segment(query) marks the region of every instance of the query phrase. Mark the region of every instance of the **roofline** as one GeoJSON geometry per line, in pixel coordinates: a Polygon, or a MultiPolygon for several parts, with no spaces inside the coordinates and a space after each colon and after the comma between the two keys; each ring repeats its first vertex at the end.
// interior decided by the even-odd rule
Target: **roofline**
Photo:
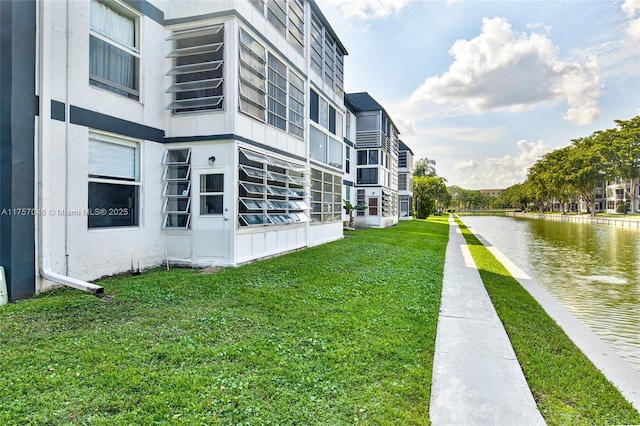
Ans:
{"type": "Polygon", "coordinates": [[[317,4],[315,0],[308,0],[313,12],[318,16],[318,17],[329,31],[331,35],[334,39],[338,47],[341,51],[344,56],[349,55],[346,49],[339,38],[337,34],[330,24],[327,18],[326,18],[317,4]]]}
{"type": "MultiPolygon", "coordinates": [[[[401,144],[405,146],[408,151],[413,155],[414,155],[413,151],[412,150],[405,142],[400,139],[399,140],[399,145],[401,144]]],[[[400,145],[399,148],[400,150],[400,145]]]]}
{"type": "MultiPolygon", "coordinates": [[[[345,99],[345,106],[347,103],[347,96],[352,95],[357,95],[361,94],[366,95],[373,99],[380,108],[379,110],[382,110],[386,115],[396,129],[398,133],[398,135],[401,134],[400,130],[394,121],[391,117],[391,116],[381,104],[367,92],[356,92],[352,93],[345,93],[344,97],[345,99]]],[[[377,111],[377,109],[375,110],[365,110],[368,111],[377,111]]],[[[353,111],[356,108],[352,108],[353,111]]]]}

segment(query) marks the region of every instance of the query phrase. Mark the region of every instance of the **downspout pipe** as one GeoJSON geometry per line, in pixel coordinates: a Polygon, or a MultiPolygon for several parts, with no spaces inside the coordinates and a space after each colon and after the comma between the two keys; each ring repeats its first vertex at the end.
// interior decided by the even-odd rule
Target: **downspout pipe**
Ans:
{"type": "MultiPolygon", "coordinates": [[[[39,12],[39,68],[38,72],[39,86],[39,123],[37,172],[38,192],[37,202],[39,211],[46,211],[51,207],[46,205],[50,197],[48,186],[48,175],[47,156],[46,152],[49,148],[45,145],[45,141],[50,140],[51,94],[48,80],[51,75],[50,63],[51,45],[50,38],[45,35],[46,31],[51,27],[51,17],[49,9],[51,5],[47,1],[38,2],[40,7],[39,12]]],[[[43,215],[38,215],[37,231],[38,268],[40,276],[48,281],[94,294],[101,294],[105,291],[101,286],[61,274],[53,271],[48,264],[49,256],[49,250],[46,241],[48,233],[50,217],[43,215]]],[[[69,64],[68,60],[69,38],[69,0],[66,1],[67,13],[66,31],[67,39],[67,75],[69,64]]],[[[65,101],[67,108],[64,120],[69,121],[68,106],[69,100],[68,82],[67,85],[67,97],[65,101]]],[[[66,137],[68,142],[68,125],[66,137]]],[[[65,253],[66,249],[66,234],[65,236],[65,253]]]]}
{"type": "Polygon", "coordinates": [[[84,281],[60,274],[54,272],[43,267],[41,267],[40,271],[40,275],[46,280],[60,284],[94,294],[98,295],[104,293],[104,288],[95,284],[84,281]]]}

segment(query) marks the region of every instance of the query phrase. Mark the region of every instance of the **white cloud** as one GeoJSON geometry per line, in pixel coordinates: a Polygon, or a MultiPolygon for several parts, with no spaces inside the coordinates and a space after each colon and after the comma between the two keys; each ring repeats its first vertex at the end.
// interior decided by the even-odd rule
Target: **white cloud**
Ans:
{"type": "Polygon", "coordinates": [[[529,142],[525,140],[519,140],[516,144],[519,151],[517,155],[505,155],[501,157],[493,157],[487,158],[479,162],[475,160],[470,160],[457,163],[454,168],[457,174],[451,181],[459,182],[459,186],[469,189],[496,188],[505,188],[524,181],[526,177],[528,169],[545,154],[553,150],[550,146],[541,141],[535,142],[529,142]],[[473,168],[469,167],[465,168],[457,166],[461,163],[476,164],[473,168]],[[477,187],[478,183],[482,184],[482,188],[477,187]]]}
{"type": "Polygon", "coordinates": [[[490,111],[517,111],[531,109],[540,104],[564,101],[569,105],[564,118],[578,124],[587,124],[594,120],[599,112],[596,100],[600,93],[600,83],[597,59],[593,56],[588,56],[584,64],[558,60],[558,49],[545,34],[516,34],[504,18],[484,19],[480,35],[470,40],[457,40],[448,52],[455,58],[449,69],[441,76],[430,77],[410,96],[409,105],[414,108],[426,103],[453,104],[463,108],[466,113],[480,113],[490,111]]]}
{"type": "Polygon", "coordinates": [[[454,166],[454,170],[459,171],[464,171],[476,168],[480,165],[479,164],[476,160],[472,159],[461,161],[456,162],[454,166]]]}
{"type": "Polygon", "coordinates": [[[496,140],[500,139],[507,133],[507,129],[503,127],[482,128],[476,127],[417,127],[417,135],[431,139],[461,142],[466,142],[474,144],[494,144],[496,140]]]}
{"type": "Polygon", "coordinates": [[[626,13],[629,19],[629,25],[627,29],[627,33],[633,38],[640,39],[640,0],[626,0],[622,6],[622,10],[626,13]]]}
{"type": "Polygon", "coordinates": [[[411,0],[330,0],[326,0],[326,3],[339,8],[346,18],[355,18],[365,20],[371,20],[385,18],[399,12],[409,4],[411,0]]]}

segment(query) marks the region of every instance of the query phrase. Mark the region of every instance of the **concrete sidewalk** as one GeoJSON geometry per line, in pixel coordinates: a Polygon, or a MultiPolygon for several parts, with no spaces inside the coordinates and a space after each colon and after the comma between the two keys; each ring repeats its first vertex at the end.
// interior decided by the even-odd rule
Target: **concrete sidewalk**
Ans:
{"type": "Polygon", "coordinates": [[[431,422],[435,425],[545,425],[544,420],[539,412],[504,328],[493,307],[465,241],[456,223],[450,218],[450,230],[445,262],[441,306],[437,330],[430,409],[431,422]]]}

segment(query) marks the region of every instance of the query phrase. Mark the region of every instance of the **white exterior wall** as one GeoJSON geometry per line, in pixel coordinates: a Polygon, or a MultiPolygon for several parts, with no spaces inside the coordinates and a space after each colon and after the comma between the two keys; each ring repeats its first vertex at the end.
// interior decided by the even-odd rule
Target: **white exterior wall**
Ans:
{"type": "MultiPolygon", "coordinates": [[[[89,128],[71,123],[69,110],[73,106],[155,128],[162,128],[164,120],[164,88],[162,84],[163,57],[150,53],[157,49],[157,41],[165,38],[163,27],[145,16],[140,16],[141,52],[140,101],[129,99],[90,85],[88,69],[90,2],[38,2],[41,21],[38,51],[40,71],[37,76],[41,109],[38,121],[38,179],[40,183],[37,206],[48,213],[38,219],[39,240],[38,249],[39,263],[42,268],[83,280],[93,280],[102,276],[157,265],[163,261],[162,237],[158,230],[161,226],[161,163],[164,147],[160,143],[138,140],[140,156],[139,226],[102,229],[88,229],[88,158],[89,128]],[[51,119],[50,100],[65,104],[65,121],[51,119]]],[[[38,292],[47,288],[50,284],[41,278],[37,285],[38,292]]]]}
{"type": "Polygon", "coordinates": [[[319,224],[311,224],[309,231],[308,246],[314,246],[337,240],[343,238],[343,226],[342,222],[331,222],[333,223],[319,224]]]}
{"type": "Polygon", "coordinates": [[[394,225],[398,223],[398,219],[397,215],[389,216],[382,216],[382,191],[381,187],[357,187],[357,189],[365,189],[365,202],[369,205],[368,201],[370,197],[375,197],[379,199],[378,204],[378,215],[369,215],[369,208],[364,210],[365,216],[357,216],[354,211],[355,224],[356,226],[385,228],[394,225]]]}
{"type": "MultiPolygon", "coordinates": [[[[306,164],[309,169],[307,142],[238,111],[238,30],[240,25],[302,77],[307,74],[305,89],[305,138],[309,135],[309,88],[313,85],[346,118],[343,100],[310,69],[307,58],[299,54],[247,0],[193,1],[151,1],[153,5],[164,11],[165,20],[184,19],[165,26],[121,3],[139,18],[140,50],[139,101],[90,85],[89,80],[90,28],[90,2],[67,1],[39,2],[39,77],[36,84],[40,102],[40,116],[36,121],[39,165],[37,175],[40,184],[37,207],[54,213],[38,219],[39,241],[37,251],[41,265],[54,272],[84,280],[155,266],[166,261],[194,265],[234,265],[342,238],[342,222],[310,223],[257,227],[240,227],[238,221],[238,147],[242,146],[277,157],[306,164]],[[165,91],[173,82],[166,74],[173,62],[165,57],[171,49],[171,42],[166,40],[174,30],[203,24],[224,23],[224,110],[174,115],[165,109],[173,99],[165,91]],[[139,143],[139,226],[88,229],[89,132],[104,133],[139,143]],[[164,156],[167,149],[191,148],[191,229],[163,229],[164,156]],[[205,138],[201,141],[168,143],[132,138],[112,128],[107,131],[71,123],[71,108],[79,108],[138,126],[164,131],[166,137],[205,138]],[[199,176],[207,173],[223,173],[225,177],[224,212],[222,216],[200,216],[199,176]],[[65,119],[51,119],[51,101],[65,105],[65,119]],[[208,140],[206,136],[236,135],[238,139],[208,140]],[[252,141],[252,145],[243,144],[242,139],[252,141]],[[193,20],[206,15],[204,22],[193,20]]],[[[311,11],[309,3],[305,3],[306,37],[308,46],[311,11]]],[[[351,173],[344,178],[355,182],[356,151],[352,148],[351,173]]],[[[36,289],[45,290],[49,283],[41,279],[36,289]]],[[[352,134],[349,138],[355,141],[355,116],[352,116],[352,134]]],[[[356,194],[354,186],[351,197],[354,204],[356,194]]]]}
{"type": "Polygon", "coordinates": [[[270,226],[259,229],[241,229],[236,236],[236,263],[240,264],[262,258],[285,253],[294,250],[306,247],[307,233],[307,227],[298,225],[288,226],[270,226]]]}

